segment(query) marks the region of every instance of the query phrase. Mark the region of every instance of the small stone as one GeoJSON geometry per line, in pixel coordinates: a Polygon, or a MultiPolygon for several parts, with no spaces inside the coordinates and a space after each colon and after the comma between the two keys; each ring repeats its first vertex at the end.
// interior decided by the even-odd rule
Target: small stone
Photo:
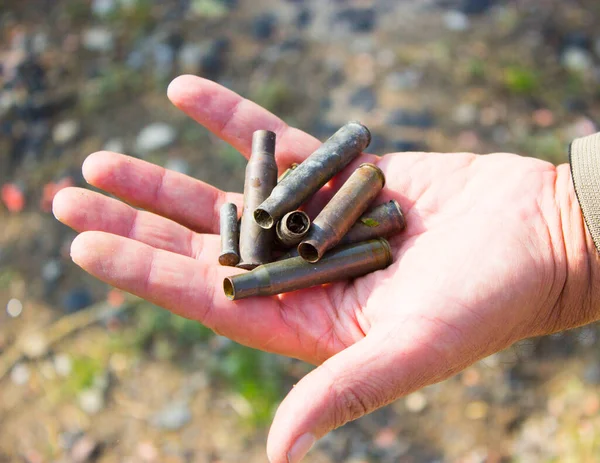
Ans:
{"type": "Polygon", "coordinates": [[[164,168],[173,171],[186,175],[189,173],[189,164],[186,160],[179,158],[169,158],[165,164],[164,168]]]}
{"type": "Polygon", "coordinates": [[[88,436],[83,436],[75,442],[71,449],[70,454],[70,463],[84,463],[90,461],[99,449],[99,443],[88,436]]]}
{"type": "Polygon", "coordinates": [[[373,31],[376,25],[377,16],[374,8],[349,8],[339,12],[339,19],[348,23],[351,31],[359,33],[367,33],[373,31]]]}
{"type": "Polygon", "coordinates": [[[116,5],[114,0],[93,0],[91,5],[91,9],[94,14],[101,17],[104,17],[110,14],[114,10],[116,5]]]}
{"type": "Polygon", "coordinates": [[[92,304],[93,300],[90,292],[85,288],[75,288],[67,293],[62,302],[64,308],[67,313],[73,313],[83,309],[87,307],[92,304]]]}
{"type": "Polygon", "coordinates": [[[270,13],[266,13],[256,17],[252,23],[252,34],[254,38],[261,41],[265,41],[271,39],[274,34],[275,34],[277,25],[277,17],[270,13]]]}
{"type": "Polygon", "coordinates": [[[154,123],[145,127],[139,134],[136,140],[136,151],[143,154],[162,149],[167,147],[176,141],[176,132],[173,127],[165,123],[154,123]]]}
{"type": "Polygon", "coordinates": [[[50,259],[43,264],[41,271],[41,275],[43,280],[48,284],[52,284],[58,281],[58,279],[62,276],[63,272],[63,265],[59,260],[55,259],[50,259]]]}
{"type": "Polygon", "coordinates": [[[23,305],[19,299],[14,298],[9,300],[6,307],[6,311],[9,316],[13,318],[18,318],[21,314],[23,309],[23,305]]]}
{"type": "Polygon", "coordinates": [[[422,74],[415,70],[408,70],[401,72],[394,72],[388,75],[385,79],[385,86],[394,91],[410,90],[418,87],[422,78],[422,74]]]}
{"type": "Polygon", "coordinates": [[[434,124],[434,118],[428,111],[418,112],[413,112],[400,109],[391,113],[387,120],[390,125],[421,128],[431,128],[434,124]]]}
{"type": "Polygon", "coordinates": [[[487,12],[496,2],[496,0],[463,0],[460,9],[463,13],[468,14],[482,14],[487,12]]]}
{"type": "Polygon", "coordinates": [[[369,87],[362,87],[355,91],[350,98],[350,104],[355,107],[358,107],[368,112],[373,110],[377,105],[377,98],[375,93],[373,89],[369,87]]]}
{"type": "Polygon", "coordinates": [[[108,29],[100,27],[94,27],[87,30],[83,33],[83,46],[90,51],[103,52],[111,51],[114,47],[114,39],[112,31],[108,29]]]}
{"type": "Polygon", "coordinates": [[[151,424],[156,427],[161,429],[174,431],[179,429],[186,425],[191,420],[192,415],[188,405],[184,402],[175,402],[169,404],[151,418],[151,424]]]}
{"type": "Polygon", "coordinates": [[[586,50],[574,47],[568,47],[563,53],[561,57],[561,63],[568,71],[579,73],[584,73],[590,71],[593,66],[593,59],[590,53],[586,50]]]}
{"type": "Polygon", "coordinates": [[[465,415],[468,419],[473,420],[479,420],[484,418],[488,415],[489,408],[488,404],[482,401],[473,401],[466,405],[465,411],[465,415]]]}
{"type": "Polygon", "coordinates": [[[23,385],[27,384],[30,378],[30,371],[27,365],[21,363],[17,363],[12,369],[10,375],[11,381],[15,384],[19,386],[23,386],[23,385]]]}
{"type": "Polygon", "coordinates": [[[48,341],[42,332],[38,331],[32,331],[23,335],[20,341],[20,346],[22,351],[28,358],[33,359],[40,358],[47,354],[49,348],[48,341]]]}
{"type": "Polygon", "coordinates": [[[66,354],[59,354],[54,356],[54,367],[58,376],[65,377],[69,376],[72,370],[72,362],[70,356],[66,354]]]}
{"type": "Polygon", "coordinates": [[[80,393],[78,398],[79,404],[81,408],[86,414],[90,415],[94,415],[100,412],[104,407],[105,401],[103,392],[97,389],[86,389],[80,393]]]}
{"type": "Polygon", "coordinates": [[[584,371],[583,376],[584,380],[589,384],[594,385],[600,385],[600,364],[596,361],[591,361],[586,367],[584,371]]]}
{"type": "Polygon", "coordinates": [[[118,153],[122,153],[125,151],[125,147],[123,141],[120,139],[115,138],[107,141],[104,145],[103,149],[107,151],[118,153]]]}
{"type": "Polygon", "coordinates": [[[65,145],[75,140],[78,135],[80,131],[80,125],[78,121],[74,120],[69,120],[58,123],[54,128],[52,135],[54,143],[58,145],[65,145]]]}
{"type": "Polygon", "coordinates": [[[460,32],[468,30],[470,26],[470,21],[467,15],[460,11],[453,10],[448,12],[444,16],[444,23],[447,29],[453,31],[460,32]]]}
{"type": "Polygon", "coordinates": [[[307,27],[311,24],[313,17],[313,15],[310,9],[306,8],[302,8],[298,13],[296,19],[296,25],[299,29],[303,29],[307,27]]]}
{"type": "Polygon", "coordinates": [[[405,402],[407,408],[410,412],[415,413],[421,413],[427,406],[427,399],[425,395],[421,392],[414,392],[406,397],[405,402]]]}
{"type": "Polygon", "coordinates": [[[461,125],[470,126],[476,122],[478,116],[477,107],[474,105],[466,103],[458,105],[454,111],[453,120],[457,123],[461,125]]]}

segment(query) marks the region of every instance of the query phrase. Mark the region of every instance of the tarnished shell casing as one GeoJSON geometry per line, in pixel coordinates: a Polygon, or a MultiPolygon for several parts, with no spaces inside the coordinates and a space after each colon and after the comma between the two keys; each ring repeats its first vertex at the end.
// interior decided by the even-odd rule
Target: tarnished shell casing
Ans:
{"type": "Polygon", "coordinates": [[[363,214],[341,240],[338,245],[340,246],[378,238],[388,238],[403,231],[406,227],[406,222],[400,206],[396,200],[391,200],[372,209],[363,214]]]}
{"type": "MultiPolygon", "coordinates": [[[[364,241],[380,238],[389,238],[403,231],[406,227],[406,222],[402,211],[397,201],[391,200],[372,209],[363,214],[338,244],[336,248],[364,241]]],[[[276,260],[283,260],[298,256],[297,247],[290,250],[276,260]]]]}
{"type": "Polygon", "coordinates": [[[241,261],[237,266],[246,269],[252,269],[259,265],[270,262],[272,254],[272,248],[275,238],[275,230],[265,230],[256,223],[253,217],[253,212],[270,194],[277,182],[277,167],[274,154],[275,152],[276,134],[270,131],[260,130],[253,133],[252,152],[246,168],[244,191],[244,203],[240,234],[240,253],[241,261]]]}
{"type": "Polygon", "coordinates": [[[316,262],[329,250],[336,246],[364,212],[379,193],[385,184],[385,177],[382,171],[374,164],[366,163],[358,167],[315,219],[307,236],[298,246],[298,254],[309,262],[316,262]]]}
{"type": "Polygon", "coordinates": [[[360,243],[337,249],[327,254],[318,263],[309,263],[300,257],[275,262],[260,266],[250,272],[226,278],[223,285],[225,294],[230,300],[238,300],[253,296],[269,296],[342,280],[352,279],[387,267],[393,262],[393,257],[389,243],[384,238],[360,243]]]}
{"type": "Polygon", "coordinates": [[[285,247],[292,247],[298,245],[309,231],[311,223],[310,219],[306,213],[302,211],[294,211],[286,214],[278,223],[276,227],[276,232],[279,242],[285,247]]]}
{"type": "Polygon", "coordinates": [[[295,163],[292,163],[289,168],[284,171],[279,177],[278,179],[278,183],[279,183],[284,179],[293,171],[297,168],[299,164],[295,163]]]}
{"type": "Polygon", "coordinates": [[[237,214],[237,206],[232,203],[224,203],[220,209],[220,225],[221,247],[221,253],[219,257],[219,264],[225,266],[235,266],[240,262],[239,247],[239,240],[240,232],[237,214]]]}
{"type": "Polygon", "coordinates": [[[286,213],[295,210],[361,153],[370,143],[371,135],[368,129],[363,125],[357,122],[349,122],[340,129],[297,167],[291,172],[275,187],[270,195],[254,212],[255,219],[260,226],[266,229],[272,228],[286,213]]]}

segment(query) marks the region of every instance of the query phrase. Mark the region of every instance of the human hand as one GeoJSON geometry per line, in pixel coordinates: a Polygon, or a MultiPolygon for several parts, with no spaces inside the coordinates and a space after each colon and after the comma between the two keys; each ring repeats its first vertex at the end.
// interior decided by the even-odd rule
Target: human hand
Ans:
{"type": "MultiPolygon", "coordinates": [[[[508,154],[480,156],[469,154],[398,153],[380,157],[364,154],[312,200],[307,210],[317,212],[354,168],[364,162],[374,162],[387,174],[386,186],[375,203],[396,199],[405,213],[408,229],[390,240],[395,260],[389,268],[357,279],[272,297],[230,302],[222,291],[223,278],[240,270],[219,266],[218,210],[225,200],[241,205],[242,195],[222,192],[203,182],[121,154],[103,152],[90,155],[82,167],[87,182],[123,200],[122,202],[85,189],[66,188],[54,199],[54,215],[80,233],[70,247],[73,261],[99,279],[208,326],[216,332],[248,346],[293,357],[320,365],[300,381],[280,405],[270,431],[267,450],[271,463],[298,462],[313,442],[329,431],[424,386],[448,378],[474,362],[521,339],[573,327],[597,319],[590,282],[596,280],[597,254],[586,232],[571,184],[569,168],[508,154]]],[[[211,81],[184,75],[171,83],[168,93],[172,103],[248,157],[254,130],[265,129],[278,133],[276,159],[281,170],[304,159],[320,145],[318,140],[290,126],[265,110],[211,81]]]]}

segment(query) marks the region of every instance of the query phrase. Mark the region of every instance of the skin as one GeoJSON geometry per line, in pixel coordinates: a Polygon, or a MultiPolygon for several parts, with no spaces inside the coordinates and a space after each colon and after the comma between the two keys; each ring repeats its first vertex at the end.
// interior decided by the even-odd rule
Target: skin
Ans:
{"type": "MultiPolygon", "coordinates": [[[[313,199],[307,209],[316,212],[359,164],[372,161],[384,171],[388,181],[376,204],[396,198],[405,213],[408,229],[401,235],[390,239],[395,262],[387,269],[350,281],[277,296],[230,302],[221,290],[223,278],[242,271],[219,266],[218,210],[225,200],[242,205],[242,195],[224,192],[193,178],[121,154],[102,152],[89,155],[82,168],[87,182],[123,201],[80,188],[65,188],[54,198],[54,215],[80,233],[70,247],[73,261],[100,280],[154,302],[179,315],[199,321],[216,332],[248,346],[293,357],[319,365],[291,390],[276,412],[266,447],[271,463],[298,462],[314,442],[333,429],[366,414],[424,386],[446,379],[473,363],[522,339],[568,329],[597,320],[598,255],[585,227],[573,188],[569,167],[504,153],[481,156],[467,153],[392,153],[381,158],[364,154],[313,199]]],[[[168,97],[179,108],[248,158],[254,130],[265,129],[278,133],[276,158],[281,172],[294,162],[299,163],[320,145],[318,140],[286,124],[266,110],[215,83],[193,76],[180,76],[169,85],[168,97]]]]}

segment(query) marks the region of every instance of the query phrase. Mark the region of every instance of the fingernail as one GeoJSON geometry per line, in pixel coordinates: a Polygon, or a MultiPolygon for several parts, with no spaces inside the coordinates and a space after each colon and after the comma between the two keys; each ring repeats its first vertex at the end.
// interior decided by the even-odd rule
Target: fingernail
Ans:
{"type": "Polygon", "coordinates": [[[287,455],[288,463],[299,463],[309,451],[312,447],[316,441],[316,439],[314,435],[310,433],[306,433],[298,438],[292,446],[290,450],[287,455]]]}

